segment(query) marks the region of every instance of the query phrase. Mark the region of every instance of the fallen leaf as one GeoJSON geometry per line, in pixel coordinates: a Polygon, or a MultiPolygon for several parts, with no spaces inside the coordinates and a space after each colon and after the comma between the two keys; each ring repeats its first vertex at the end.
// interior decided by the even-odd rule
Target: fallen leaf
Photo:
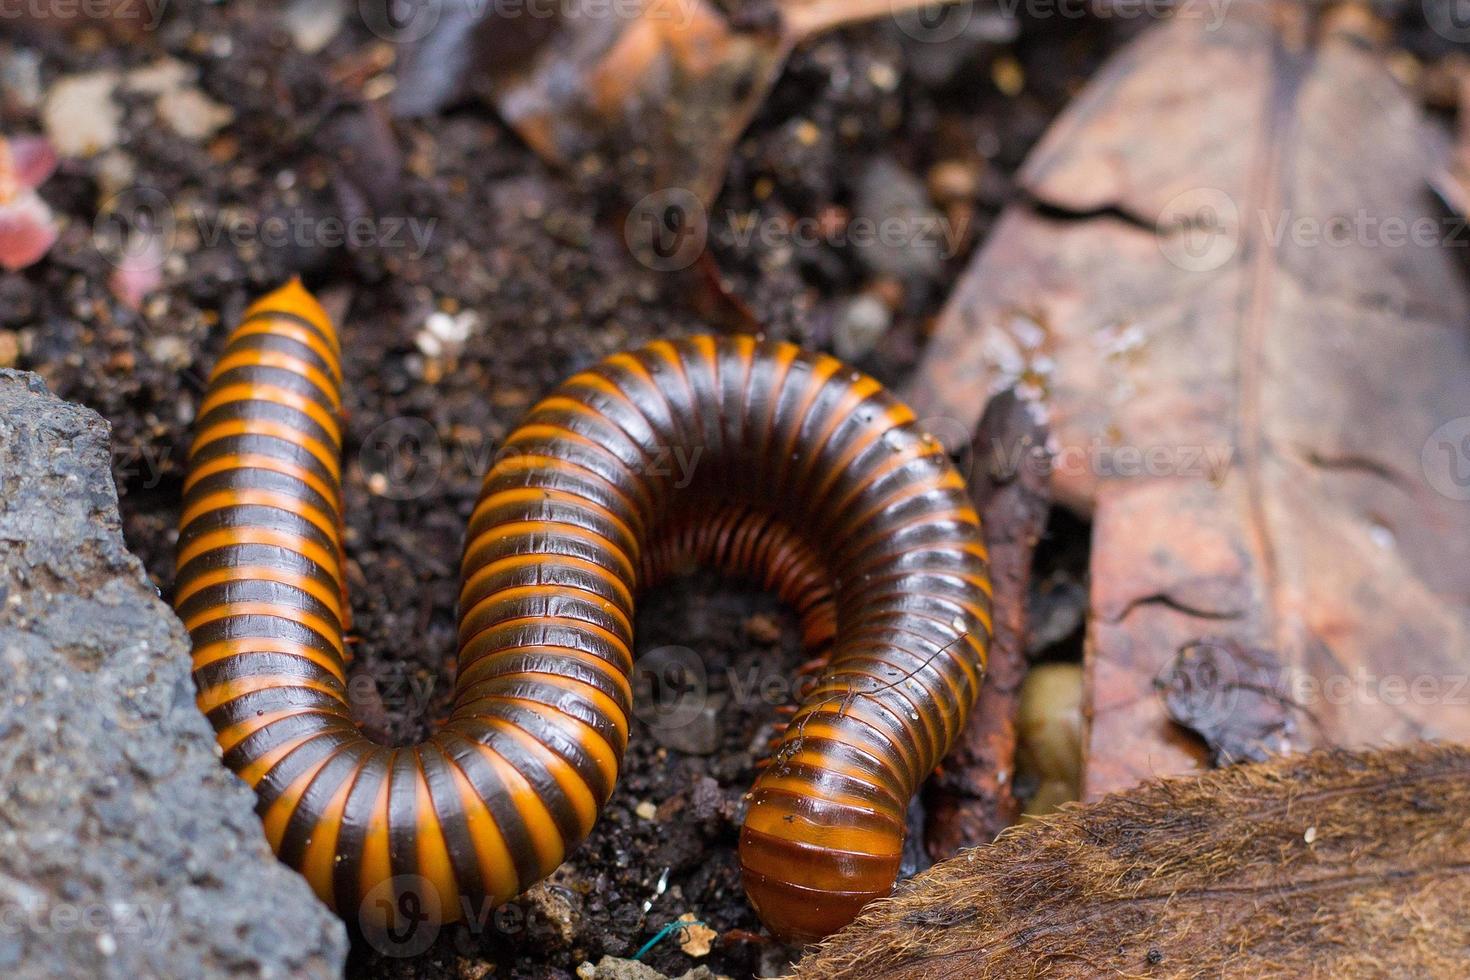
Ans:
{"type": "Polygon", "coordinates": [[[1283,699],[1283,683],[1273,651],[1250,649],[1229,638],[1219,639],[1206,637],[1184,647],[1156,681],[1171,719],[1199,735],[1210,749],[1212,763],[1220,765],[1241,761],[1261,761],[1288,745],[1298,725],[1293,704],[1283,699]]]}
{"type": "Polygon", "coordinates": [[[55,172],[58,162],[56,151],[47,139],[33,136],[19,136],[0,141],[0,154],[9,153],[8,163],[0,161],[0,197],[7,196],[7,191],[13,194],[18,189],[36,189],[55,172]]]}
{"type": "Polygon", "coordinates": [[[797,965],[796,980],[938,980],[956,977],[1321,977],[1460,976],[1470,955],[1470,890],[1464,886],[1470,866],[1470,750],[1460,746],[1417,746],[1359,754],[1324,752],[1216,771],[1201,778],[1167,780],[1030,822],[995,842],[937,865],[879,903],[797,965]]]}
{"type": "Polygon", "coordinates": [[[129,234],[108,283],[110,292],[125,306],[135,311],[140,311],[147,296],[159,288],[163,281],[163,270],[167,257],[167,244],[165,236],[149,228],[135,228],[129,234]]]}
{"type": "Polygon", "coordinates": [[[486,98],[540,155],[559,165],[609,171],[633,148],[647,156],[647,179],[624,190],[631,201],[646,192],[682,188],[707,205],[719,188],[730,152],[796,44],[841,25],[938,6],[954,0],[774,0],[764,22],[734,23],[710,0],[639,0],[624,4],[570,5],[555,16],[530,16],[520,6],[502,13],[496,5],[441,5],[432,23],[371,24],[380,35],[409,41],[400,66],[394,108],[402,115],[425,115],[470,92],[486,98]]]}
{"type": "MultiPolygon", "coordinates": [[[[1295,3],[1234,3],[1219,26],[1187,14],[1156,27],[1111,61],[1038,145],[1018,177],[1028,199],[1010,208],[952,296],[909,396],[921,413],[972,425],[988,393],[1018,383],[1047,412],[1058,451],[1051,483],[1059,501],[1094,518],[1087,662],[1090,725],[1084,781],[1088,797],[1205,765],[1205,746],[1173,721],[1157,683],[1188,647],[1209,636],[1267,654],[1280,717],[1269,738],[1276,749],[1470,737],[1465,681],[1470,671],[1470,298],[1448,236],[1457,225],[1434,210],[1425,186],[1436,159],[1412,100],[1389,74],[1373,36],[1295,3]]],[[[1226,726],[1236,714],[1228,684],[1215,710],[1226,726]]]]}
{"type": "Polygon", "coordinates": [[[0,267],[8,271],[15,271],[30,266],[45,256],[55,242],[58,233],[51,210],[34,191],[22,191],[11,201],[0,203],[0,267]]]}
{"type": "Polygon", "coordinates": [[[679,929],[679,947],[685,954],[693,958],[700,958],[710,954],[713,942],[718,936],[717,932],[697,920],[693,913],[686,913],[679,917],[678,921],[690,923],[679,929]]]}
{"type": "Polygon", "coordinates": [[[28,267],[41,259],[55,243],[59,233],[53,213],[35,189],[53,173],[57,163],[55,152],[46,140],[35,137],[19,137],[8,139],[0,136],[0,268],[13,271],[28,267]]]}

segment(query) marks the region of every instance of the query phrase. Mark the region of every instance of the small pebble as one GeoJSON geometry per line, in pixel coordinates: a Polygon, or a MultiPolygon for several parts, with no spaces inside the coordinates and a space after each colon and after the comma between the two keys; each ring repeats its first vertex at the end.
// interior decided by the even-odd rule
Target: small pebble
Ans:
{"type": "Polygon", "coordinates": [[[128,72],[124,79],[124,85],[128,90],[156,96],[182,87],[192,82],[196,75],[195,69],[186,63],[173,58],[165,57],[128,72]]]}
{"type": "Polygon", "coordinates": [[[7,52],[6,58],[0,59],[0,91],[16,110],[33,111],[40,103],[42,95],[40,54],[29,49],[22,48],[7,52]]]}
{"type": "Polygon", "coordinates": [[[91,157],[116,145],[119,139],[122,110],[112,98],[119,76],[107,70],[63,77],[53,84],[46,98],[42,113],[43,127],[58,153],[64,157],[91,157]]]}
{"type": "Polygon", "coordinates": [[[744,624],[746,635],[756,642],[765,645],[773,645],[780,640],[782,632],[780,623],[775,617],[765,614],[755,614],[748,618],[744,624]]]}
{"type": "Polygon", "coordinates": [[[1014,97],[1020,94],[1025,86],[1025,77],[1023,68],[1015,58],[1009,55],[1000,55],[991,64],[991,78],[997,89],[1003,94],[1009,97],[1014,97]]]}
{"type": "Polygon", "coordinates": [[[307,54],[315,54],[324,48],[342,29],[345,11],[345,4],[315,0],[292,0],[283,14],[283,23],[297,50],[307,54]]]}
{"type": "Polygon", "coordinates": [[[200,142],[234,120],[234,110],[210,99],[197,89],[190,87],[167,91],[158,97],[157,110],[161,119],[181,137],[200,142]]]}
{"type": "Polygon", "coordinates": [[[973,199],[977,195],[979,187],[979,173],[977,168],[967,161],[949,159],[941,161],[932,167],[927,176],[927,183],[931,198],[938,204],[946,204],[973,199]]]}
{"type": "Polygon", "coordinates": [[[888,330],[892,321],[891,313],[879,299],[866,293],[848,300],[838,315],[833,338],[834,350],[838,357],[848,361],[858,360],[872,351],[888,330]]]}

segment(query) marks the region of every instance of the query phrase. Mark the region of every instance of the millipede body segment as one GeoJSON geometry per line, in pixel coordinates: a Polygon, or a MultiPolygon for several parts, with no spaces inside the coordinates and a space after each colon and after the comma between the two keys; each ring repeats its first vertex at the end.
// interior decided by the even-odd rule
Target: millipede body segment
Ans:
{"type": "Polygon", "coordinates": [[[549,874],[586,835],[614,787],[629,733],[634,597],[647,581],[693,560],[752,577],[798,609],[807,647],[825,652],[825,663],[753,789],[739,847],[747,892],[765,923],[785,939],[810,939],[833,931],[890,888],[898,870],[908,801],[954,740],[979,692],[989,634],[989,589],[978,519],[941,446],[918,428],[912,413],[870,378],[788,344],[696,336],[614,356],[572,377],[534,408],[491,468],[470,521],[463,562],[456,697],[449,719],[423,744],[397,748],[374,744],[354,725],[346,692],[340,474],[341,347],[326,314],[295,282],[253,305],[231,337],[199,410],[181,521],[175,606],[191,633],[200,705],[214,723],[226,763],[256,790],[267,834],[276,851],[346,918],[368,926],[412,896],[417,913],[447,921],[514,896],[549,874]],[[671,451],[693,462],[693,480],[681,486],[665,463],[671,451]]]}

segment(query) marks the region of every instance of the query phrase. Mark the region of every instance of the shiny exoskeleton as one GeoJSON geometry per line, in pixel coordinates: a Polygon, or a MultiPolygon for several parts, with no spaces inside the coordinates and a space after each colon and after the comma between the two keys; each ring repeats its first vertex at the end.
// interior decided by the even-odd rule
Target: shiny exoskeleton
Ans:
{"type": "Polygon", "coordinates": [[[449,719],[423,744],[397,748],[375,744],[354,725],[346,691],[346,598],[341,526],[341,344],[324,311],[296,282],[253,305],[231,337],[199,410],[181,521],[175,605],[192,635],[199,702],[215,726],[226,763],[255,788],[270,843],[342,915],[365,926],[390,914],[411,891],[415,913],[445,921],[512,897],[552,872],[589,831],[615,784],[628,737],[634,596],[652,580],[695,561],[754,579],[796,607],[807,646],[823,664],[752,791],[739,849],[748,894],[768,927],[789,940],[825,936],[891,888],[898,869],[908,801],[954,740],[979,692],[989,635],[989,588],[978,518],[942,448],[881,385],[828,357],[750,338],[693,337],[614,356],[572,377],[533,409],[488,474],[469,526],[463,562],[457,693],[449,719]],[[692,479],[678,480],[668,455],[692,462],[692,479]]]}

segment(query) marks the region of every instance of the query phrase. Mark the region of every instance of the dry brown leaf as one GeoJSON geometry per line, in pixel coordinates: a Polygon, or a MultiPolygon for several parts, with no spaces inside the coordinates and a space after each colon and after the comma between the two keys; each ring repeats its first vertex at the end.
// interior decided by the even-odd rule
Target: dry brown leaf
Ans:
{"type": "Polygon", "coordinates": [[[1045,405],[1059,456],[1052,483],[1058,500],[1094,518],[1087,661],[1090,713],[1085,789],[1089,797],[1204,764],[1204,747],[1171,720],[1160,684],[1178,679],[1177,658],[1201,642],[1265,652],[1269,670],[1221,655],[1185,699],[1200,730],[1248,719],[1252,751],[1407,741],[1422,737],[1470,738],[1470,340],[1470,299],[1448,235],[1459,225],[1435,212],[1425,186],[1435,160],[1414,105],[1387,71],[1370,34],[1348,31],[1340,19],[1314,22],[1306,4],[1237,2],[1220,28],[1187,16],[1157,27],[1112,61],[1042,140],[1020,175],[1030,200],[1010,209],[955,292],[910,395],[923,414],[972,426],[988,393],[1018,382],[1045,405]]]}
{"type": "Polygon", "coordinates": [[[620,4],[566,5],[558,17],[500,14],[498,6],[446,9],[429,32],[409,45],[403,56],[395,107],[400,113],[422,115],[467,90],[486,98],[539,154],[557,165],[613,170],[632,155],[645,156],[643,181],[625,189],[631,201],[647,191],[679,191],[708,206],[719,188],[731,149],[762,101],[793,47],[811,36],[847,24],[944,5],[956,0],[773,0],[764,23],[734,24],[709,0],[636,0],[620,4]]]}
{"type": "Polygon", "coordinates": [[[942,980],[957,977],[1445,977],[1462,975],[1470,950],[1470,821],[1470,749],[1423,745],[1361,754],[1328,752],[1224,769],[1197,779],[1168,780],[1022,825],[996,842],[935,866],[865,913],[797,966],[797,979],[942,980]]]}
{"type": "Polygon", "coordinates": [[[717,932],[696,919],[693,913],[686,913],[679,917],[679,922],[688,923],[679,929],[679,944],[681,951],[692,958],[700,958],[709,954],[715,940],[719,937],[717,932]]]}

